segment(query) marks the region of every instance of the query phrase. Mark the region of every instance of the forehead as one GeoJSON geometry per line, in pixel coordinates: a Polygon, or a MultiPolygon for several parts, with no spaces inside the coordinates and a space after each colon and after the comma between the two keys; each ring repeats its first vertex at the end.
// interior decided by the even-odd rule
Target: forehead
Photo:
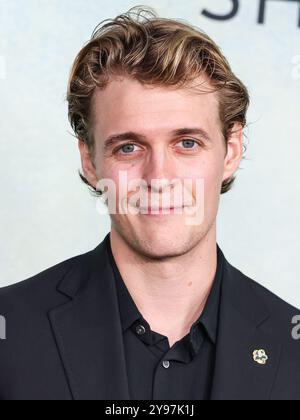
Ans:
{"type": "Polygon", "coordinates": [[[216,92],[202,92],[212,88],[207,78],[196,78],[193,85],[203,83],[198,87],[198,91],[194,90],[181,89],[173,87],[149,86],[144,85],[137,81],[129,78],[120,76],[111,81],[103,91],[99,89],[95,91],[92,102],[94,135],[106,136],[120,130],[130,130],[135,129],[150,135],[158,132],[169,131],[174,127],[200,124],[213,134],[214,130],[219,129],[218,97],[216,92]]]}

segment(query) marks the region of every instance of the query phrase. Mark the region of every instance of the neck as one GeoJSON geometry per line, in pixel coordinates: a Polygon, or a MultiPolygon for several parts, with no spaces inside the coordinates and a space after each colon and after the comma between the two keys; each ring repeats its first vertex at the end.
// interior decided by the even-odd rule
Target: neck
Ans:
{"type": "Polygon", "coordinates": [[[217,265],[216,228],[215,223],[205,237],[191,250],[186,254],[163,261],[147,259],[131,248],[118,233],[114,228],[110,233],[112,253],[124,282],[140,312],[150,325],[152,330],[168,337],[170,346],[190,332],[191,326],[199,317],[203,311],[215,277],[217,265]]]}

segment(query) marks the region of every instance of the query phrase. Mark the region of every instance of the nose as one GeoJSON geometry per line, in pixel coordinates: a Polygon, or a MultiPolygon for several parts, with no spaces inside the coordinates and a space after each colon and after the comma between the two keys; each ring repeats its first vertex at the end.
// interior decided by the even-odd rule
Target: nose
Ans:
{"type": "Polygon", "coordinates": [[[149,190],[150,190],[152,182],[152,192],[163,192],[164,188],[169,187],[171,184],[173,179],[177,177],[176,165],[167,154],[167,152],[160,149],[152,152],[150,156],[143,169],[143,178],[146,182],[149,190]],[[154,182],[155,179],[159,182],[154,182]]]}

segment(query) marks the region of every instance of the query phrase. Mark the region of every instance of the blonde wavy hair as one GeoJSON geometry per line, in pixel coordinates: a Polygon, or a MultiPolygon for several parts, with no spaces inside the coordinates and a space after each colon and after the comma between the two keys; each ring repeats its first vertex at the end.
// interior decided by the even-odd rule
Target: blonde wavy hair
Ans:
{"type": "MultiPolygon", "coordinates": [[[[137,6],[113,19],[107,19],[103,21],[95,28],[89,41],[85,44],[76,57],[72,67],[68,83],[67,97],[69,121],[76,137],[85,142],[92,157],[94,153],[94,145],[92,115],[92,98],[96,88],[101,89],[105,88],[114,75],[122,75],[130,77],[144,84],[162,86],[173,86],[177,88],[186,88],[198,77],[204,74],[208,76],[213,90],[218,93],[219,107],[219,115],[224,139],[227,149],[227,142],[235,122],[241,123],[242,127],[246,127],[246,115],[249,104],[249,94],[245,85],[234,75],[228,62],[217,45],[205,32],[180,20],[160,18],[154,10],[147,6],[137,6]]],[[[221,194],[225,193],[231,189],[235,176],[223,181],[221,194]]],[[[97,195],[102,195],[88,181],[79,170],[80,179],[97,195]]]]}

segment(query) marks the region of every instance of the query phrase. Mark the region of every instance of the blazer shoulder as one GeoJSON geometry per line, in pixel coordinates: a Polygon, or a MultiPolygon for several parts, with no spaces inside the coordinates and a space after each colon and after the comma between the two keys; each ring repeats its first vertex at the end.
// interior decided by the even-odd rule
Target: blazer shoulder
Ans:
{"type": "Polygon", "coordinates": [[[269,316],[267,323],[267,327],[271,333],[279,339],[293,344],[299,351],[300,340],[295,340],[292,336],[292,331],[295,326],[294,320],[300,316],[300,310],[280,297],[269,289],[248,276],[238,269],[229,264],[232,275],[235,282],[233,286],[235,290],[235,300],[240,299],[241,305],[246,307],[249,311],[254,312],[258,310],[257,308],[262,308],[269,316]]]}
{"type": "Polygon", "coordinates": [[[253,279],[242,273],[246,280],[247,279],[249,284],[254,292],[258,295],[261,300],[263,300],[266,306],[272,314],[276,315],[277,314],[281,314],[281,315],[285,314],[289,316],[293,314],[300,314],[300,310],[291,304],[289,303],[272,291],[265,286],[259,283],[253,279]]]}
{"type": "Polygon", "coordinates": [[[77,255],[60,262],[40,272],[17,283],[4,287],[0,288],[0,310],[4,303],[19,300],[30,295],[39,297],[55,290],[58,284],[71,269],[74,265],[79,263],[90,251],[83,254],[77,255]]]}

